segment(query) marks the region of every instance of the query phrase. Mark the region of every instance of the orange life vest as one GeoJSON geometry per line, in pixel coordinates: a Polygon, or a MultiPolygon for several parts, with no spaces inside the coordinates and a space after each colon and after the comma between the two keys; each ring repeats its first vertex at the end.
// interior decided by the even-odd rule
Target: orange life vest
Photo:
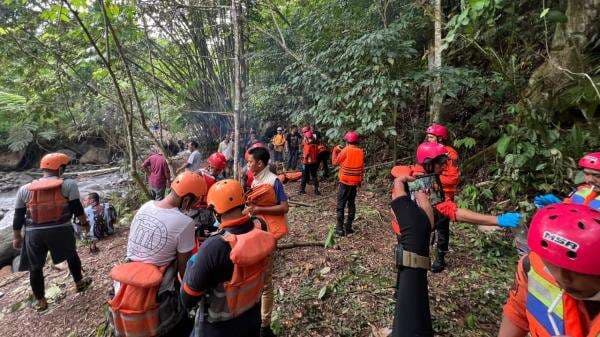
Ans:
{"type": "MultiPolygon", "coordinates": [[[[277,197],[274,188],[268,184],[262,184],[253,188],[247,192],[246,197],[247,203],[259,206],[273,206],[277,204],[277,197]]],[[[288,233],[287,218],[285,214],[281,215],[263,214],[252,214],[262,220],[267,224],[268,232],[272,234],[277,241],[279,239],[288,233]]]]}
{"type": "Polygon", "coordinates": [[[260,302],[269,257],[276,247],[276,241],[272,234],[255,227],[250,231],[244,234],[237,235],[226,232],[221,238],[231,246],[230,258],[234,265],[232,277],[230,281],[219,284],[216,288],[211,290],[210,296],[206,297],[208,310],[208,322],[216,322],[229,320],[242,314],[260,302]]]}
{"type": "Polygon", "coordinates": [[[30,197],[27,203],[27,213],[28,225],[35,226],[49,226],[65,224],[70,222],[71,216],[67,198],[62,195],[61,188],[64,180],[58,178],[47,178],[32,181],[27,187],[30,192],[30,197]]]}
{"type": "Polygon", "coordinates": [[[303,164],[317,164],[318,147],[315,143],[311,142],[304,142],[303,145],[303,164]]]}
{"type": "Polygon", "coordinates": [[[278,175],[278,179],[284,184],[288,182],[292,182],[301,179],[302,175],[302,172],[298,171],[293,171],[289,172],[282,172],[284,173],[278,175]]]}
{"type": "Polygon", "coordinates": [[[355,186],[360,184],[363,180],[364,168],[364,151],[360,148],[354,145],[350,144],[343,149],[338,153],[335,154],[336,159],[332,158],[333,164],[340,164],[339,174],[338,174],[340,182],[346,185],[355,186]],[[345,156],[344,160],[338,162],[337,158],[340,156],[345,156]]]}
{"type": "Polygon", "coordinates": [[[165,271],[168,267],[158,267],[154,265],[140,262],[130,262],[123,264],[117,265],[113,267],[110,273],[111,278],[119,284],[118,289],[113,299],[108,301],[109,310],[111,314],[111,323],[116,331],[118,336],[133,337],[152,336],[158,336],[160,323],[159,314],[159,305],[157,301],[157,294],[165,271]]]}
{"type": "Polygon", "coordinates": [[[526,303],[526,314],[529,325],[530,333],[531,337],[548,337],[558,335],[567,335],[573,337],[596,337],[600,335],[600,314],[591,320],[585,309],[583,301],[577,300],[565,293],[561,294],[561,290],[552,276],[547,270],[541,258],[537,254],[530,252],[529,257],[531,267],[527,273],[527,287],[528,291],[526,303]],[[562,301],[561,299],[549,315],[548,310],[554,301],[558,296],[562,296],[562,301]]]}

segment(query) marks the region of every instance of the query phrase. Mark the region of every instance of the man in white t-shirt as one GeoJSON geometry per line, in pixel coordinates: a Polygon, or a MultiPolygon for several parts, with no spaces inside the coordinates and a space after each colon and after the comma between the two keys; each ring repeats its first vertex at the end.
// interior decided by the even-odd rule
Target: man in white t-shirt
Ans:
{"type": "Polygon", "coordinates": [[[226,135],[223,141],[219,144],[218,151],[218,152],[222,153],[225,157],[227,162],[227,166],[225,170],[225,176],[228,177],[233,164],[233,143],[230,138],[230,135],[226,135]]]}
{"type": "Polygon", "coordinates": [[[188,149],[191,153],[189,157],[185,164],[180,167],[176,172],[180,172],[185,169],[194,172],[198,172],[201,167],[202,161],[201,155],[198,149],[199,144],[195,141],[190,141],[188,144],[188,149]]]}
{"type": "Polygon", "coordinates": [[[171,185],[171,193],[160,201],[150,201],[144,204],[137,212],[132,222],[128,238],[127,251],[127,259],[132,261],[148,263],[158,266],[167,266],[177,258],[177,265],[180,276],[184,275],[187,260],[191,257],[195,242],[194,220],[181,212],[191,208],[206,197],[207,189],[204,178],[198,174],[190,171],[186,171],[175,178],[171,185]]]}

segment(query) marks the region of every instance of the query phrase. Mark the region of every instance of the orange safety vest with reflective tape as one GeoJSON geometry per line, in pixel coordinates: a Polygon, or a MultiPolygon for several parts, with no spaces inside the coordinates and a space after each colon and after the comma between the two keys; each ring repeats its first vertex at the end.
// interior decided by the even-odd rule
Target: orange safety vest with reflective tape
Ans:
{"type": "Polygon", "coordinates": [[[232,277],[230,281],[219,284],[216,288],[211,290],[210,296],[207,297],[208,317],[209,322],[227,321],[244,313],[260,302],[269,257],[276,247],[276,242],[273,235],[256,227],[245,234],[236,235],[226,232],[221,238],[231,246],[230,258],[234,265],[232,277]]]}
{"type": "Polygon", "coordinates": [[[27,217],[29,226],[49,226],[65,224],[70,222],[71,218],[71,213],[69,207],[67,198],[63,196],[61,188],[64,180],[57,178],[45,178],[43,179],[35,180],[26,186],[30,193],[30,197],[27,203],[27,217]]]}
{"type": "Polygon", "coordinates": [[[339,181],[345,185],[356,186],[362,182],[364,173],[364,150],[354,145],[350,144],[340,151],[335,151],[332,160],[334,165],[340,164],[339,175],[339,181]],[[341,160],[337,159],[342,156],[341,160]]]}
{"type": "Polygon", "coordinates": [[[576,191],[572,193],[569,197],[565,198],[563,202],[568,203],[580,204],[585,205],[597,210],[600,210],[600,193],[596,192],[591,186],[585,184],[578,187],[576,191]]]}
{"type": "Polygon", "coordinates": [[[571,337],[600,337],[600,315],[591,321],[584,307],[583,301],[575,299],[562,291],[537,254],[530,252],[529,257],[531,267],[527,273],[527,284],[526,315],[529,325],[531,337],[549,337],[559,335],[567,335],[571,337]],[[552,308],[555,301],[556,305],[552,308]]]}

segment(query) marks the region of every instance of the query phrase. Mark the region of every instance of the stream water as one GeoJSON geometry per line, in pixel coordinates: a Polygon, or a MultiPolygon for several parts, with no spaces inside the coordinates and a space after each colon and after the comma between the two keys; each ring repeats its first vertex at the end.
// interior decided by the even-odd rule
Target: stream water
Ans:
{"type": "MultiPolygon", "coordinates": [[[[117,171],[116,172],[100,175],[75,178],[78,184],[81,198],[85,197],[89,192],[96,192],[100,194],[101,198],[107,197],[112,192],[116,192],[120,194],[124,193],[123,185],[128,179],[128,175],[117,171]]],[[[7,227],[12,226],[17,189],[0,193],[0,211],[5,212],[4,217],[0,221],[0,229],[7,227]]]]}

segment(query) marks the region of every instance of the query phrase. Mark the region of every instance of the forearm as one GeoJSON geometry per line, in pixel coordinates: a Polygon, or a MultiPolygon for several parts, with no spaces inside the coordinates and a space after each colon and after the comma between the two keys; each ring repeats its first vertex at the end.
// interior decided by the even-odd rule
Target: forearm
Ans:
{"type": "Polygon", "coordinates": [[[25,220],[26,208],[16,208],[15,211],[13,219],[13,229],[16,233],[18,230],[19,234],[22,228],[25,223],[25,220]]]}
{"type": "Polygon", "coordinates": [[[524,337],[526,336],[528,332],[524,330],[521,329],[517,326],[505,316],[503,316],[500,329],[498,335],[498,337],[524,337]]]}
{"type": "Polygon", "coordinates": [[[460,222],[464,222],[479,225],[490,226],[494,226],[498,225],[497,217],[492,215],[488,215],[471,211],[467,209],[459,208],[456,212],[456,221],[460,222]]]}
{"type": "Polygon", "coordinates": [[[259,214],[276,215],[283,215],[287,213],[289,209],[289,206],[287,202],[283,202],[279,204],[272,206],[256,206],[255,209],[255,213],[259,214]]]}

